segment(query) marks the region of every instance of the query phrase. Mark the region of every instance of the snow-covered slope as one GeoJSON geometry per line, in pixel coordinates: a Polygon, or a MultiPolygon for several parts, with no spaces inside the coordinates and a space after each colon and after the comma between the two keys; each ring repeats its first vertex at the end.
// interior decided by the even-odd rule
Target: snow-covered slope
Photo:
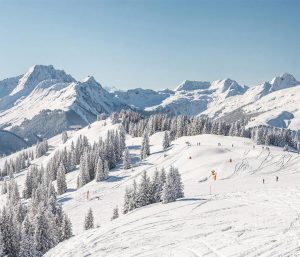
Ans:
{"type": "MultiPolygon", "coordinates": [[[[135,164],[133,170],[124,171],[121,166],[111,171],[109,180],[102,182],[92,182],[76,191],[76,181],[77,171],[67,174],[69,191],[59,198],[65,210],[71,218],[76,236],[54,248],[45,256],[135,256],[263,256],[296,256],[298,249],[298,236],[300,229],[298,210],[300,206],[298,182],[300,157],[296,154],[284,152],[278,148],[272,147],[270,152],[259,147],[253,149],[251,141],[247,139],[207,135],[178,138],[164,156],[161,145],[163,134],[157,133],[150,137],[152,155],[142,163],[135,162],[138,155],[141,138],[127,138],[127,144],[135,164]],[[134,179],[138,180],[145,169],[151,177],[156,168],[168,167],[172,165],[179,167],[185,187],[185,198],[170,204],[155,204],[135,210],[111,222],[112,210],[117,204],[121,210],[125,187],[131,185],[134,179]],[[101,227],[83,233],[83,220],[87,210],[90,206],[94,210],[95,224],[101,227]],[[217,171],[218,177],[216,182],[209,177],[212,169],[217,171]],[[89,189],[91,201],[86,199],[86,193],[89,189]],[[186,145],[186,141],[193,142],[191,146],[186,145]],[[275,176],[279,176],[279,182],[275,182],[275,176]],[[266,179],[266,184],[262,184],[262,178],[266,179]],[[233,158],[233,163],[229,163],[229,158],[233,158]],[[201,146],[197,146],[196,142],[201,142],[201,146]],[[221,147],[216,146],[220,141],[221,147]]],[[[104,126],[102,122],[95,122],[91,127],[74,133],[84,134],[95,141],[98,135],[104,135],[110,126],[104,126]]],[[[67,143],[68,144],[77,137],[73,134],[67,143]]]]}
{"type": "MultiPolygon", "coordinates": [[[[300,202],[298,181],[300,177],[299,155],[295,153],[285,152],[280,148],[270,147],[270,152],[257,145],[254,149],[250,139],[207,135],[184,137],[175,140],[165,156],[162,147],[163,132],[150,136],[151,154],[144,162],[138,162],[141,139],[128,136],[126,141],[132,160],[133,170],[123,170],[121,164],[110,172],[110,178],[102,182],[91,182],[80,189],[76,189],[77,170],[67,174],[68,191],[58,199],[71,219],[75,236],[52,249],[45,256],[70,256],[74,257],[91,256],[240,256],[295,256],[299,253],[298,236],[300,232],[299,215],[300,202]],[[117,220],[110,221],[112,210],[117,204],[121,211],[125,188],[131,185],[134,179],[139,180],[145,169],[151,177],[156,169],[167,168],[171,165],[179,167],[185,188],[185,197],[171,204],[154,204],[132,211],[125,215],[121,214],[117,220]],[[101,227],[83,233],[83,219],[89,207],[93,209],[96,225],[101,227]],[[210,176],[212,169],[217,172],[217,181],[213,181],[210,176]],[[90,191],[90,200],[86,199],[86,191],[90,191]],[[274,179],[279,175],[279,183],[274,179]],[[264,177],[265,184],[261,183],[264,177]],[[229,162],[230,157],[234,162],[229,162]],[[185,142],[191,142],[190,146],[185,142]]],[[[70,147],[72,141],[77,139],[80,134],[87,136],[90,142],[97,141],[99,136],[105,137],[107,131],[119,127],[104,121],[98,121],[76,132],[70,130],[68,141],[63,145],[59,136],[49,139],[50,150],[47,155],[33,161],[33,165],[45,165],[53,155],[56,150],[70,147]]],[[[16,180],[22,190],[26,170],[16,175],[16,180]]],[[[5,195],[0,195],[0,205],[4,202],[5,195]]],[[[7,157],[0,159],[0,168],[4,163],[7,157]]]]}

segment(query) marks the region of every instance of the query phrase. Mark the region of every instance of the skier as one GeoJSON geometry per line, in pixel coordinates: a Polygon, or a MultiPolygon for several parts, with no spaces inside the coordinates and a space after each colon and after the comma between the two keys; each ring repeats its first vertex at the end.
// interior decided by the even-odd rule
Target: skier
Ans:
{"type": "Polygon", "coordinates": [[[230,158],[229,162],[230,160],[230,163],[232,163],[232,159],[230,158]]]}
{"type": "Polygon", "coordinates": [[[277,175],[276,177],[276,182],[280,181],[279,180],[279,177],[277,175]]]}
{"type": "Polygon", "coordinates": [[[263,179],[263,185],[265,183],[265,179],[263,179]]]}
{"type": "Polygon", "coordinates": [[[87,200],[89,200],[89,189],[87,192],[86,198],[87,196],[87,200]]]}

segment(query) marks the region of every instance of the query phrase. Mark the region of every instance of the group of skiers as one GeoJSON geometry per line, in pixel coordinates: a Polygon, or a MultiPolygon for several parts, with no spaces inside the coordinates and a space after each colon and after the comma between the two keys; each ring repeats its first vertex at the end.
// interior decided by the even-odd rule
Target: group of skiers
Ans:
{"type": "MultiPolygon", "coordinates": [[[[280,181],[279,180],[279,177],[277,175],[276,177],[276,182],[280,181]]],[[[264,184],[265,184],[265,180],[264,177],[262,181],[263,183],[264,184]]]]}

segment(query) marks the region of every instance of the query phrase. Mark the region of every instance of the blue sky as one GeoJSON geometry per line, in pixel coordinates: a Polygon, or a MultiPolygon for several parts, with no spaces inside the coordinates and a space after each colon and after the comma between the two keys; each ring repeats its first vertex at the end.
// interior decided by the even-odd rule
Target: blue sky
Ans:
{"type": "Polygon", "coordinates": [[[229,77],[243,84],[252,85],[270,79],[279,73],[290,72],[300,81],[300,1],[296,0],[200,0],[196,1],[190,0],[122,0],[118,1],[74,0],[30,0],[24,1],[0,0],[0,79],[24,73],[33,64],[53,64],[56,68],[63,69],[78,79],[92,74],[101,84],[123,89],[137,87],[158,89],[173,88],[184,80],[215,80],[229,77]]]}

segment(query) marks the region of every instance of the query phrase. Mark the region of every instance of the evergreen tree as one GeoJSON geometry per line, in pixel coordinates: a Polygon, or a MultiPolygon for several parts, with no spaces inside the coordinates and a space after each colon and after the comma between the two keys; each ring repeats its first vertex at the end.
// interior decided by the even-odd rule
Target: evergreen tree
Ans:
{"type": "Polygon", "coordinates": [[[163,149],[165,150],[170,147],[170,143],[169,134],[167,131],[165,131],[162,145],[163,145],[163,149]]]}
{"type": "Polygon", "coordinates": [[[152,203],[156,203],[161,201],[161,197],[162,189],[164,181],[162,181],[160,175],[158,171],[156,170],[153,176],[151,183],[151,187],[152,203]]]}
{"type": "Polygon", "coordinates": [[[183,198],[184,196],[184,188],[183,184],[181,180],[181,176],[177,168],[170,167],[172,168],[170,169],[173,169],[174,183],[175,188],[176,192],[176,198],[183,198]]]}
{"type": "Polygon", "coordinates": [[[138,190],[136,181],[134,179],[133,183],[132,188],[126,188],[125,193],[124,200],[123,213],[125,214],[130,211],[136,208],[138,208],[138,190]]]}
{"type": "Polygon", "coordinates": [[[57,175],[57,191],[59,195],[60,195],[66,192],[67,191],[66,174],[65,176],[66,171],[64,166],[63,163],[61,163],[58,170],[57,175]]]}
{"type": "Polygon", "coordinates": [[[41,203],[38,208],[37,213],[35,219],[34,243],[34,245],[39,255],[43,255],[45,253],[50,249],[56,245],[58,241],[54,225],[51,219],[51,217],[49,213],[41,203]]]}
{"type": "Polygon", "coordinates": [[[162,195],[162,201],[163,203],[167,203],[172,202],[176,200],[176,192],[175,183],[174,174],[171,170],[167,175],[166,181],[163,186],[162,195]]]}
{"type": "Polygon", "coordinates": [[[4,254],[5,246],[3,236],[1,230],[0,231],[0,257],[4,257],[5,255],[4,254]]]}
{"type": "Polygon", "coordinates": [[[131,209],[130,208],[130,203],[132,196],[132,189],[128,187],[125,190],[124,201],[123,208],[123,212],[124,214],[128,213],[131,209]]]}
{"type": "Polygon", "coordinates": [[[123,168],[126,169],[130,169],[131,165],[130,167],[130,161],[129,152],[128,148],[126,148],[123,153],[123,168]]]}
{"type": "Polygon", "coordinates": [[[68,239],[73,236],[72,231],[72,225],[67,215],[65,214],[63,214],[63,218],[61,226],[61,234],[60,232],[61,236],[60,241],[63,241],[68,239]]]}
{"type": "Polygon", "coordinates": [[[104,170],[104,166],[103,162],[101,158],[98,158],[98,159],[96,167],[96,181],[99,182],[104,180],[105,178],[104,170]]]}
{"type": "Polygon", "coordinates": [[[144,171],[142,177],[141,181],[139,185],[138,194],[138,206],[140,207],[145,206],[151,203],[151,197],[152,199],[151,190],[151,183],[146,171],[144,171]]]}
{"type": "Polygon", "coordinates": [[[118,208],[118,206],[116,206],[113,210],[113,215],[111,219],[112,220],[113,220],[119,217],[118,208]]]}
{"type": "Polygon", "coordinates": [[[88,211],[88,212],[85,218],[84,225],[84,229],[86,230],[94,228],[94,218],[93,213],[91,207],[88,211]]]}
{"type": "Polygon", "coordinates": [[[149,136],[147,131],[145,131],[143,137],[141,149],[141,160],[143,160],[149,156],[150,154],[150,153],[149,136]]]}
{"type": "Polygon", "coordinates": [[[109,161],[105,160],[104,165],[104,180],[108,179],[109,175],[109,167],[108,162],[109,161]]]}
{"type": "Polygon", "coordinates": [[[3,183],[2,182],[1,194],[6,194],[7,192],[7,183],[5,179],[3,183]]]}
{"type": "Polygon", "coordinates": [[[81,187],[90,182],[90,178],[88,162],[88,155],[87,151],[85,151],[82,156],[80,160],[79,180],[79,187],[81,187]]]}
{"type": "Polygon", "coordinates": [[[68,139],[68,136],[66,131],[63,131],[61,137],[62,137],[62,141],[63,145],[68,139]]]}
{"type": "Polygon", "coordinates": [[[35,248],[33,237],[32,235],[27,233],[25,228],[23,227],[22,226],[21,239],[22,237],[20,244],[20,252],[19,256],[26,257],[37,257],[38,255],[38,253],[35,248]]]}

